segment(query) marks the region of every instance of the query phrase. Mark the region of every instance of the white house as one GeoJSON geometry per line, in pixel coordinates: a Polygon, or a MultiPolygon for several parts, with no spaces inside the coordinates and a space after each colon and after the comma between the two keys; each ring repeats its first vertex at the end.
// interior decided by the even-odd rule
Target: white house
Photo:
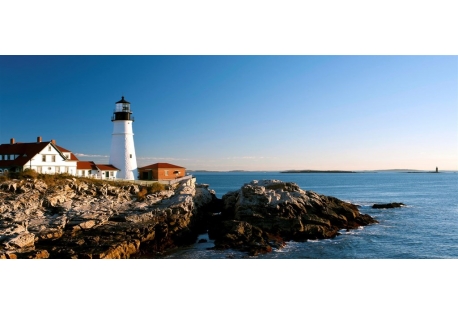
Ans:
{"type": "Polygon", "coordinates": [[[77,176],[92,177],[100,179],[116,179],[117,174],[119,169],[111,165],[103,164],[96,164],[91,161],[77,161],[77,176]]]}
{"type": "Polygon", "coordinates": [[[8,144],[0,144],[0,175],[10,172],[19,172],[28,169],[32,169],[39,173],[55,174],[62,173],[66,173],[76,176],[83,176],[94,177],[102,179],[115,179],[118,169],[110,165],[97,165],[92,162],[85,162],[79,161],[77,157],[70,151],[56,144],[55,140],[47,141],[43,142],[41,137],[37,137],[37,141],[30,143],[17,143],[13,137],[8,144]],[[89,170],[87,163],[91,164],[89,170]]]}

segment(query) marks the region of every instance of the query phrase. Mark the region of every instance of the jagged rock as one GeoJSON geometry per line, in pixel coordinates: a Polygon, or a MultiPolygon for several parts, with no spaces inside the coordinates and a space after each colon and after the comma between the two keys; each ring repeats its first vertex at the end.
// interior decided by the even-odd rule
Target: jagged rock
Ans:
{"type": "Polygon", "coordinates": [[[116,186],[105,183],[101,185],[83,182],[74,178],[65,180],[62,185],[48,187],[41,179],[30,182],[7,181],[1,185],[0,194],[0,258],[129,258],[143,253],[160,252],[179,245],[193,243],[197,237],[196,220],[201,218],[199,206],[208,206],[213,199],[208,197],[208,191],[196,192],[195,179],[179,183],[174,190],[167,190],[148,195],[143,202],[137,202],[134,195],[140,190],[137,185],[116,186]]]}
{"type": "Polygon", "coordinates": [[[229,247],[238,248],[252,252],[269,251],[269,245],[272,241],[278,245],[288,240],[305,241],[309,239],[322,239],[335,237],[340,229],[350,229],[378,222],[368,215],[361,214],[356,206],[333,197],[324,196],[311,191],[302,191],[297,184],[273,180],[260,180],[246,184],[239,190],[224,195],[221,215],[214,216],[209,232],[210,237],[215,238],[215,248],[225,248],[229,247]]]}
{"type": "Polygon", "coordinates": [[[28,247],[34,247],[35,235],[26,231],[20,233],[16,233],[6,238],[6,241],[4,241],[3,245],[5,249],[10,250],[19,248],[20,249],[28,247]]]}

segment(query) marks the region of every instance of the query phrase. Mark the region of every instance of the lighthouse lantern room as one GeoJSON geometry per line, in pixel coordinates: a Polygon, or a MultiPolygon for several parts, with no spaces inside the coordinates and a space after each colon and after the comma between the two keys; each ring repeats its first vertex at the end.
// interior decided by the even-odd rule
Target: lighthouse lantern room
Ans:
{"type": "Polygon", "coordinates": [[[120,169],[118,173],[118,178],[129,180],[135,180],[137,177],[137,166],[133,135],[133,130],[132,125],[134,121],[130,107],[130,103],[122,96],[121,100],[115,103],[115,109],[111,120],[113,123],[113,128],[110,157],[110,164],[120,169]]]}

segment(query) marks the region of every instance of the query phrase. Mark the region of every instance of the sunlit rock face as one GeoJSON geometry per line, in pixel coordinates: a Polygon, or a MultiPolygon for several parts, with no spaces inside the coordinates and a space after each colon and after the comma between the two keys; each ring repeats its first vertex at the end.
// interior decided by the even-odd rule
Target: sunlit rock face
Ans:
{"type": "Polygon", "coordinates": [[[160,254],[170,248],[195,241],[197,234],[205,223],[197,220],[205,216],[199,211],[203,208],[211,207],[211,203],[216,199],[214,192],[204,185],[196,186],[195,179],[180,182],[168,190],[146,194],[141,201],[137,196],[141,188],[136,185],[115,186],[104,183],[95,184],[83,182],[76,179],[67,179],[65,183],[57,186],[49,186],[41,180],[14,180],[5,182],[0,185],[0,258],[131,258],[145,253],[152,254],[160,254]]]}
{"type": "Polygon", "coordinates": [[[284,182],[277,180],[262,180],[249,182],[235,192],[230,192],[223,196],[223,207],[221,215],[216,216],[209,232],[210,236],[215,239],[215,248],[219,249],[230,248],[237,248],[248,251],[253,255],[271,251],[272,247],[281,247],[287,240],[304,241],[311,239],[322,239],[336,237],[341,229],[351,229],[378,222],[368,215],[361,214],[356,206],[333,197],[321,195],[314,192],[301,190],[297,184],[289,182],[284,182]]]}

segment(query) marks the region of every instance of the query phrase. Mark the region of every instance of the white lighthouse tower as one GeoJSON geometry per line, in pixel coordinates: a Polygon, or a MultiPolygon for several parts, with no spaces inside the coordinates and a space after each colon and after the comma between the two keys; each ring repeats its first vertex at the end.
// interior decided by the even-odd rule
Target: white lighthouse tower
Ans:
{"type": "Polygon", "coordinates": [[[133,135],[133,130],[132,125],[134,121],[130,107],[130,103],[124,99],[122,95],[122,99],[115,104],[115,109],[112,117],[113,129],[110,157],[110,164],[120,169],[117,176],[119,178],[129,180],[133,180],[137,179],[137,164],[134,144],[133,135]]]}

